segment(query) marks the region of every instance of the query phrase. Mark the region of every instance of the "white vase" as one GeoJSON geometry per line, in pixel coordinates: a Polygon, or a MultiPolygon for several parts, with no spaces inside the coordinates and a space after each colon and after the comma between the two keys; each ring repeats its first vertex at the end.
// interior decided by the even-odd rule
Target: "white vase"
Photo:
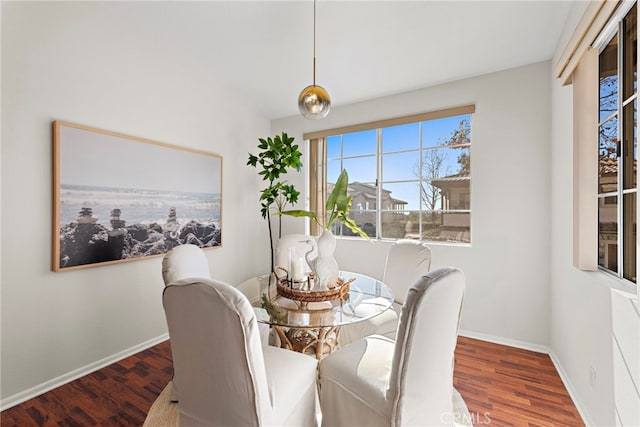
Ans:
{"type": "Polygon", "coordinates": [[[318,256],[313,259],[306,259],[314,274],[314,290],[326,290],[335,285],[339,276],[339,268],[334,256],[336,244],[335,237],[330,230],[324,229],[317,241],[317,248],[318,256]]]}

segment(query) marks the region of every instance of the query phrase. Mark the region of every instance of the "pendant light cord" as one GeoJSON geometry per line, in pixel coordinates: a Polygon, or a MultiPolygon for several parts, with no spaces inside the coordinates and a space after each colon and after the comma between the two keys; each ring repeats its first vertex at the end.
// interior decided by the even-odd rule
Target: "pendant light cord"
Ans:
{"type": "Polygon", "coordinates": [[[317,85],[316,84],[316,0],[314,0],[313,26],[313,86],[317,85]]]}

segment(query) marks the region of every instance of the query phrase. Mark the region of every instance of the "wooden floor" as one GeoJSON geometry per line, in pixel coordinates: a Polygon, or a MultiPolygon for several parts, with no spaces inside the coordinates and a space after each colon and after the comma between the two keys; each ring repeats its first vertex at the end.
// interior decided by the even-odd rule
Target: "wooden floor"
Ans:
{"type": "MultiPolygon", "coordinates": [[[[461,337],[458,342],[454,375],[454,384],[466,402],[475,426],[580,426],[584,425],[548,355],[461,337]]],[[[18,426],[141,426],[152,403],[171,378],[171,354],[169,342],[165,342],[0,413],[0,423],[1,427],[18,426]]]]}

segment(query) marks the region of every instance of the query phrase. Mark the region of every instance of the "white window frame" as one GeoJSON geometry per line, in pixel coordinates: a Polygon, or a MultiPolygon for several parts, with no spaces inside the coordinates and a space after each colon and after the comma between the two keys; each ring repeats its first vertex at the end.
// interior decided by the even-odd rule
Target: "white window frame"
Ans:
{"type": "MultiPolygon", "coordinates": [[[[383,120],[304,134],[303,138],[309,141],[309,196],[310,208],[320,218],[325,218],[324,203],[327,194],[326,185],[326,167],[327,163],[326,152],[326,138],[330,136],[346,134],[360,131],[376,129],[378,134],[376,158],[378,172],[377,183],[380,179],[382,157],[380,139],[381,129],[404,124],[416,123],[463,115],[471,115],[476,112],[474,104],[442,110],[383,120]]],[[[380,240],[396,240],[392,238],[381,238],[382,213],[384,209],[381,203],[382,198],[381,193],[382,186],[378,185],[376,201],[376,238],[380,240]]],[[[435,244],[458,245],[464,245],[468,246],[472,243],[460,242],[422,240],[435,244]]],[[[310,222],[310,230],[312,234],[318,234],[317,224],[310,222]]],[[[466,209],[471,217],[472,207],[466,209]]],[[[422,147],[420,147],[420,158],[422,159],[422,147]]],[[[473,237],[469,235],[470,242],[473,237]]],[[[419,211],[423,211],[422,206],[419,211]]],[[[434,212],[442,211],[439,209],[434,212]]]]}
{"type": "MultiPolygon", "coordinates": [[[[581,270],[599,272],[606,279],[603,283],[612,288],[638,295],[638,285],[608,273],[598,267],[598,125],[599,88],[597,83],[599,78],[599,46],[608,41],[612,30],[617,29],[615,14],[626,15],[636,1],[590,1],[586,6],[582,16],[566,45],[555,66],[555,75],[563,85],[573,84],[573,266],[581,270]]],[[[640,200],[637,200],[636,215],[636,223],[638,223],[640,200]]],[[[640,251],[636,252],[636,265],[640,266],[640,251]]]]}
{"type": "MultiPolygon", "coordinates": [[[[621,3],[594,42],[592,47],[597,52],[599,57],[613,38],[618,35],[617,75],[618,79],[617,96],[617,112],[601,121],[598,115],[598,126],[617,114],[618,119],[617,126],[617,132],[619,144],[623,144],[624,131],[623,127],[625,118],[624,111],[625,106],[636,101],[638,96],[637,91],[626,100],[624,98],[624,71],[621,51],[626,41],[624,37],[622,22],[636,2],[631,1],[621,3]]],[[[617,190],[613,193],[602,193],[597,195],[598,199],[610,197],[617,197],[617,271],[613,271],[598,264],[598,269],[614,276],[630,286],[635,286],[634,282],[630,281],[624,277],[625,254],[624,229],[625,229],[623,208],[624,204],[624,195],[636,193],[636,225],[638,221],[638,207],[637,188],[629,189],[624,189],[624,161],[626,157],[624,153],[618,156],[617,181],[617,190]]],[[[636,254],[636,269],[638,265],[638,258],[636,254]]]]}

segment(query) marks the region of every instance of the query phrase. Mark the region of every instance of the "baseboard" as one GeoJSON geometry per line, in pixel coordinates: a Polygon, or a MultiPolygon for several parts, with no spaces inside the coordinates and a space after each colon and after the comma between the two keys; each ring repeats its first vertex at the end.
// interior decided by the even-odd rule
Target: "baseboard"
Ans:
{"type": "Polygon", "coordinates": [[[92,363],[52,379],[43,383],[4,399],[0,400],[0,411],[3,411],[40,395],[77,379],[125,358],[165,341],[169,338],[168,332],[159,336],[92,363]]]}
{"type": "Polygon", "coordinates": [[[476,339],[493,343],[522,349],[540,353],[549,354],[550,352],[550,348],[544,345],[534,344],[523,341],[515,340],[491,335],[478,332],[460,329],[459,335],[469,338],[476,339]]]}
{"type": "Polygon", "coordinates": [[[594,426],[584,406],[581,402],[575,389],[559,360],[553,351],[547,346],[520,341],[467,330],[460,330],[459,335],[464,337],[476,339],[493,343],[522,349],[541,353],[548,354],[559,375],[561,380],[584,422],[586,427],[594,426]]]}
{"type": "Polygon", "coordinates": [[[565,371],[564,370],[559,360],[555,354],[551,349],[549,355],[560,377],[576,407],[585,424],[586,427],[595,426],[595,425],[589,416],[585,406],[583,405],[578,397],[578,394],[565,371]]]}

